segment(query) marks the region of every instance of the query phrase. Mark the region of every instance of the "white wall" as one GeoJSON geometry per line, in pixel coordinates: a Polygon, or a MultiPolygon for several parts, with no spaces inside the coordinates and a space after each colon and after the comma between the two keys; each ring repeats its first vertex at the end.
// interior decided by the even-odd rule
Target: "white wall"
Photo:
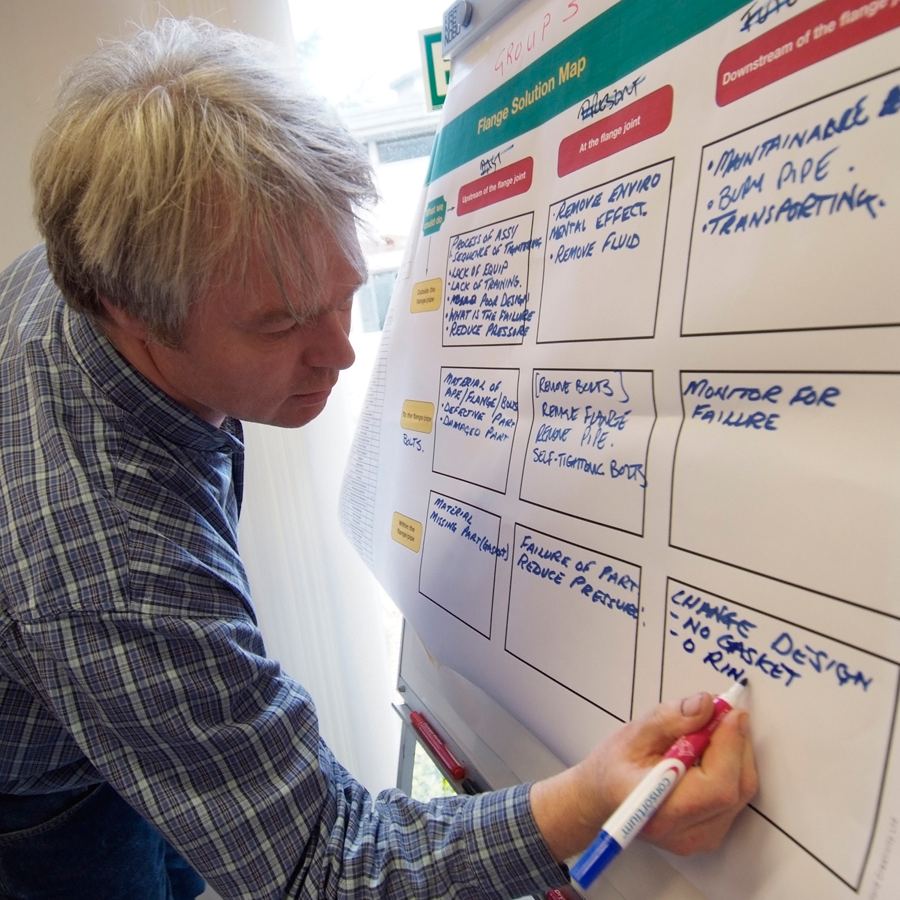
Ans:
{"type": "MultiPolygon", "coordinates": [[[[129,23],[153,24],[159,16],[161,4],[153,0],[5,0],[0,9],[0,186],[0,270],[40,239],[31,218],[29,167],[32,148],[53,107],[62,71],[71,63],[95,49],[99,38],[119,37],[130,32],[129,23]]],[[[179,17],[194,15],[207,18],[221,26],[232,27],[290,46],[292,40],[287,0],[166,0],[165,9],[179,17]]]]}

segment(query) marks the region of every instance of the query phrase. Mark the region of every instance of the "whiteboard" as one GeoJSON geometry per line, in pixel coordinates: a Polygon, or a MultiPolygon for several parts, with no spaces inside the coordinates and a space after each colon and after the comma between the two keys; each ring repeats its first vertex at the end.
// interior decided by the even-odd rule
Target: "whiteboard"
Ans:
{"type": "Polygon", "coordinates": [[[746,676],[762,788],[719,852],[667,863],[709,900],[886,898],[900,882],[897,705],[900,686],[900,276],[900,1],[770,0],[673,4],[654,0],[527,2],[457,61],[412,243],[395,291],[381,354],[345,483],[343,510],[347,531],[423,641],[430,658],[478,687],[563,763],[575,763],[599,740],[658,701],[702,690],[719,692],[746,676]]]}

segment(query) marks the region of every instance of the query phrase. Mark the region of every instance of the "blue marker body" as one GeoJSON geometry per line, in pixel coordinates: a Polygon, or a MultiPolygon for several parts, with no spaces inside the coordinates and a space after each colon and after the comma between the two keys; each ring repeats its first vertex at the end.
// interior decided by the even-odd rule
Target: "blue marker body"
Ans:
{"type": "Polygon", "coordinates": [[[587,888],[621,851],[622,847],[604,830],[599,835],[571,869],[570,874],[581,887],[587,888]]]}

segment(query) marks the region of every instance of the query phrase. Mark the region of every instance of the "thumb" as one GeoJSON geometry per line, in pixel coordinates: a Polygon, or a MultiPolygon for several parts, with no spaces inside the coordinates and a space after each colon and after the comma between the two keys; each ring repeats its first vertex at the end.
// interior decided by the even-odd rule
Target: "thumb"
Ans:
{"type": "Polygon", "coordinates": [[[709,693],[701,692],[685,699],[672,701],[660,704],[645,717],[634,724],[639,727],[634,737],[636,744],[643,744],[642,750],[649,755],[664,754],[678,738],[701,729],[710,720],[714,711],[713,698],[709,693]]]}

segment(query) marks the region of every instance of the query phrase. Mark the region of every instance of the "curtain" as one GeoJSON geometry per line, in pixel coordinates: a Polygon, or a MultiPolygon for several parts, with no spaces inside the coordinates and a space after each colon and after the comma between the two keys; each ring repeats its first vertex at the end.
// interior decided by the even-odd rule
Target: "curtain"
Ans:
{"type": "Polygon", "coordinates": [[[356,413],[354,378],[345,372],[322,415],[300,430],[245,424],[247,452],[245,493],[240,530],[240,545],[268,655],[279,660],[287,673],[302,683],[311,692],[318,709],[321,733],[339,760],[372,792],[395,784],[399,751],[399,719],[392,710],[393,684],[377,584],[341,531],[338,518],[338,494],[356,413]]]}

